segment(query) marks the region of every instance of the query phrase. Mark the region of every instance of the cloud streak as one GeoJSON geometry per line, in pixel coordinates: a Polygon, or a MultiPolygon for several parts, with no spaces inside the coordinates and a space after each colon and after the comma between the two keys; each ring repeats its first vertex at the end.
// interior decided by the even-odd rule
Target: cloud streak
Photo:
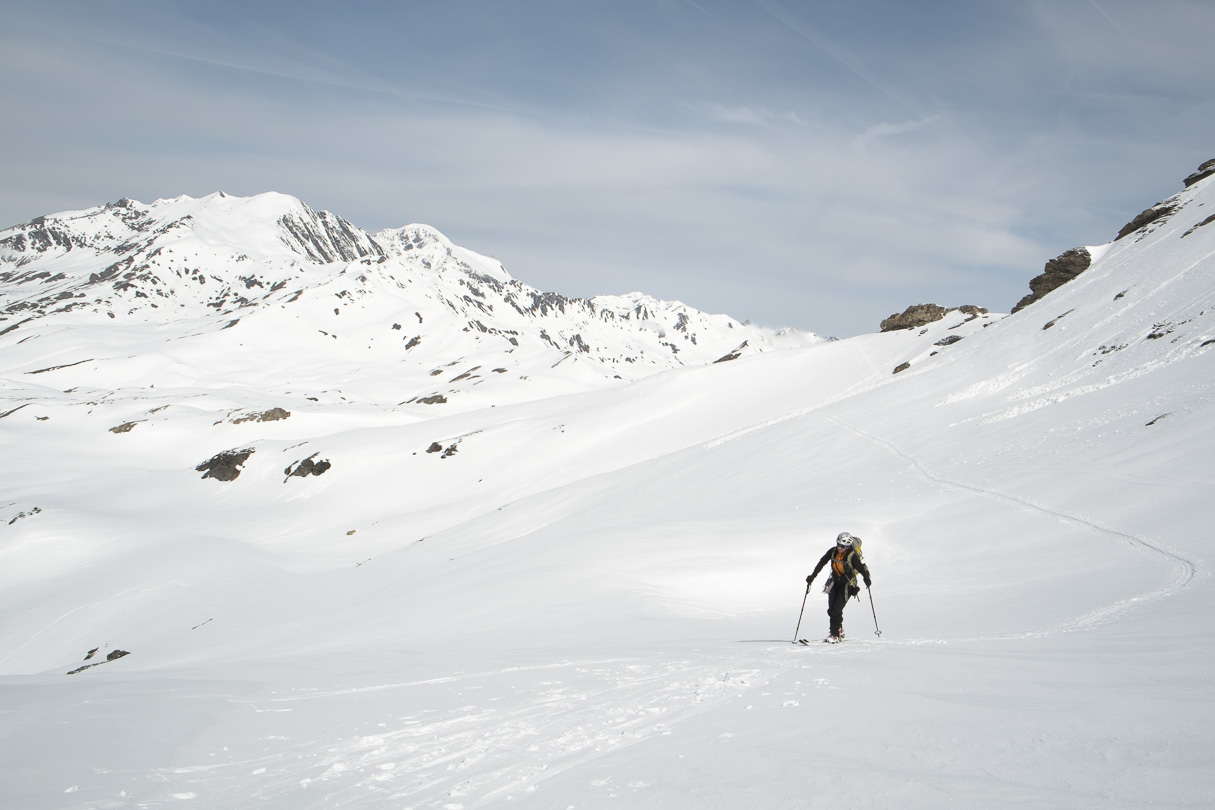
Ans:
{"type": "Polygon", "coordinates": [[[785,8],[774,0],[753,0],[756,4],[776,19],[832,58],[879,93],[917,118],[923,117],[924,113],[905,94],[873,75],[871,71],[867,70],[856,56],[821,33],[808,23],[785,8]]]}

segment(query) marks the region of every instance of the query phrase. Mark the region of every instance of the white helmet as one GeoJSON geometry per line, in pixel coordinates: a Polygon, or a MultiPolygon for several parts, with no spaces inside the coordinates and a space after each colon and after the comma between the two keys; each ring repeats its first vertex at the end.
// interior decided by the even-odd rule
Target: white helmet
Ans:
{"type": "Polygon", "coordinates": [[[855,538],[848,532],[841,532],[837,537],[837,545],[845,547],[853,547],[855,544],[855,538]]]}

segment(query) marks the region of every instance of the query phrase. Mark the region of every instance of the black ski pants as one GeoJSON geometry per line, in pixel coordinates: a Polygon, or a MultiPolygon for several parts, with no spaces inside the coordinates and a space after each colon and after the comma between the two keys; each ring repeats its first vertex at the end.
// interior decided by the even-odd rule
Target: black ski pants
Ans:
{"type": "Polygon", "coordinates": [[[834,636],[843,635],[843,610],[850,595],[848,583],[836,581],[828,595],[828,613],[830,624],[830,634],[834,636]]]}

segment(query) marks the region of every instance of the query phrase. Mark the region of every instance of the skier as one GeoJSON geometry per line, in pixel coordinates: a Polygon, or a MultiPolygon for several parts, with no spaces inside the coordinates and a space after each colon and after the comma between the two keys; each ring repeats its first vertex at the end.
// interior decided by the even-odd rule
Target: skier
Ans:
{"type": "Polygon", "coordinates": [[[871,584],[871,574],[861,558],[860,548],[861,540],[847,532],[843,532],[838,535],[835,547],[826,552],[806,580],[808,590],[817,574],[830,562],[831,572],[824,589],[828,596],[828,612],[830,623],[830,636],[823,641],[837,644],[845,638],[842,627],[844,606],[850,597],[858,595],[860,590],[856,583],[859,571],[867,589],[871,584]]]}

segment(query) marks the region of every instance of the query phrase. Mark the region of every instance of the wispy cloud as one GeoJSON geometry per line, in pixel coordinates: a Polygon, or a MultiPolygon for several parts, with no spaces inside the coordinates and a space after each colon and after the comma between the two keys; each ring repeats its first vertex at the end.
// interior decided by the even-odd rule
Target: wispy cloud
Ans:
{"type": "Polygon", "coordinates": [[[711,119],[719,123],[749,126],[766,126],[776,124],[788,124],[797,125],[802,123],[800,118],[795,111],[789,110],[779,112],[762,107],[743,105],[734,105],[711,103],[702,107],[711,119]]]}
{"type": "Polygon", "coordinates": [[[852,141],[853,149],[861,151],[884,139],[921,131],[935,127],[945,120],[945,116],[939,113],[926,117],[892,124],[884,121],[869,127],[852,141]]]}
{"type": "Polygon", "coordinates": [[[834,59],[885,97],[917,117],[923,117],[923,112],[905,94],[872,74],[855,55],[820,32],[808,23],[773,0],[754,0],[757,4],[775,18],[834,59]]]}
{"type": "Polygon", "coordinates": [[[1111,16],[1107,13],[1105,9],[1094,0],[1089,0],[1090,3],[1099,13],[1103,17],[1130,43],[1134,44],[1134,41],[1126,30],[1111,16]]]}

